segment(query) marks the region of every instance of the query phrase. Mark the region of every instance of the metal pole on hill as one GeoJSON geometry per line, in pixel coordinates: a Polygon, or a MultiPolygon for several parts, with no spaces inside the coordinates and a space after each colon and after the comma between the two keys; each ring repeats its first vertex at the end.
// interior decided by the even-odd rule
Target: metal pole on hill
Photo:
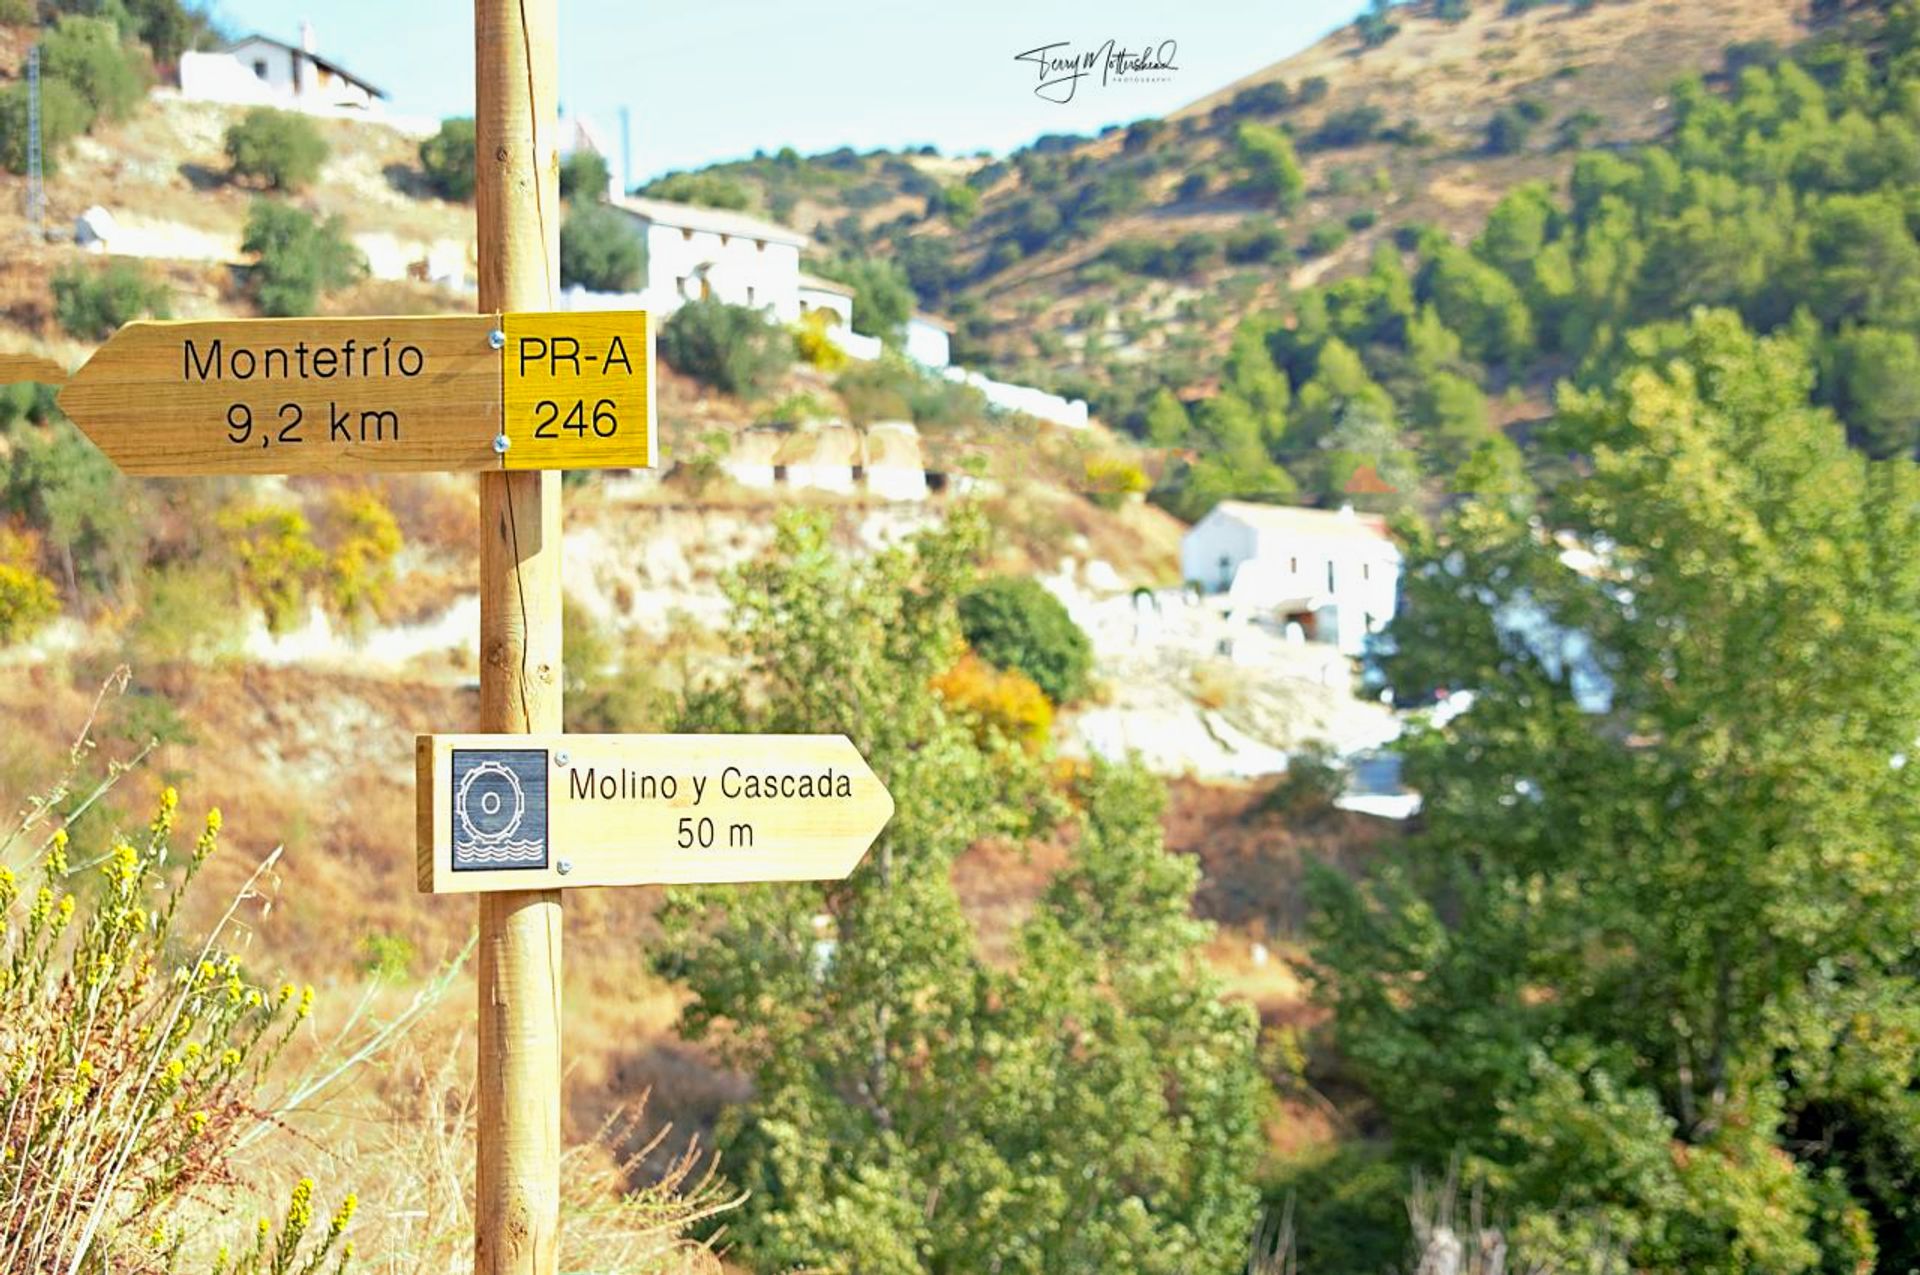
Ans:
{"type": "MultiPolygon", "coordinates": [[[[483,893],[479,897],[477,1153],[475,1224],[475,1275],[554,1275],[558,1254],[562,907],[558,890],[483,893]]],[[[476,112],[476,198],[480,312],[550,310],[557,273],[557,0],[475,0],[476,112]]],[[[552,471],[502,471],[480,476],[481,517],[480,724],[481,732],[559,732],[562,694],[560,474],[552,471]]]]}

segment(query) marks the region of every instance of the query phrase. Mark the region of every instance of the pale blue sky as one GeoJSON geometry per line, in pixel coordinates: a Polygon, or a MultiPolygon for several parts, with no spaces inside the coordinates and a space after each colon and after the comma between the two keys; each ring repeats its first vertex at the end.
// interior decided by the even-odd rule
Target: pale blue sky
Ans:
{"type": "MultiPolygon", "coordinates": [[[[560,0],[562,105],[597,123],[618,168],[618,109],[630,107],[635,178],[791,145],[801,151],[934,144],[945,153],[1004,152],[1046,132],[1095,132],[1103,125],[1165,113],[1297,50],[1354,16],[1360,0],[1104,0],[836,0],[711,0],[641,4],[616,0],[560,0]],[[1099,85],[1097,73],[1061,105],[1035,96],[1039,68],[1015,57],[1038,46],[1066,41],[1076,50],[1096,49],[1110,39],[1131,50],[1175,40],[1174,70],[1161,82],[1099,85]]],[[[394,111],[435,117],[472,111],[472,8],[465,0],[215,0],[214,10],[230,28],[296,40],[303,15],[314,22],[320,51],[390,92],[394,111]]]]}

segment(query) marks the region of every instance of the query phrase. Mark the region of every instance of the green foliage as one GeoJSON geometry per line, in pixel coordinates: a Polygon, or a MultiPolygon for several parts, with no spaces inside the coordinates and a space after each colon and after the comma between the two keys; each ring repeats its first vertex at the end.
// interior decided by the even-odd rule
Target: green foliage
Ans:
{"type": "Polygon", "coordinates": [[[170,311],[170,291],[165,284],[151,279],[139,263],[124,260],[108,263],[95,270],[75,263],[56,271],[51,282],[56,319],[64,330],[80,339],[103,341],[128,322],[141,317],[168,318],[170,311]]]}
{"type": "Polygon", "coordinates": [[[1310,231],[1303,247],[1304,255],[1311,257],[1324,256],[1344,245],[1349,237],[1349,231],[1345,226],[1334,222],[1322,222],[1310,231]]]}
{"type": "Polygon", "coordinates": [[[1701,311],[1688,321],[1633,332],[1604,380],[1565,392],[1546,446],[1589,458],[1545,493],[1540,521],[1600,553],[1598,570],[1576,571],[1529,521],[1536,511],[1505,496],[1466,502],[1414,556],[1386,670],[1403,693],[1439,685],[1476,692],[1471,711],[1406,743],[1408,784],[1427,795],[1422,836],[1359,883],[1318,875],[1314,957],[1341,1051],[1391,1127],[1400,1153],[1430,1162],[1463,1147],[1531,1250],[1565,1259],[1610,1236],[1639,1271],[1837,1270],[1917,1248],[1903,1199],[1920,1170],[1910,1101],[1883,1106],[1865,1094],[1913,1093],[1920,1070],[1911,1049],[1856,1050],[1852,1044],[1913,1030],[1916,857],[1911,820],[1920,775],[1904,764],[1920,714],[1920,570],[1909,550],[1920,519],[1920,481],[1908,461],[1872,462],[1848,448],[1840,423],[1808,402],[1814,378],[1806,350],[1790,336],[1755,337],[1730,312],[1701,311]]]}
{"type": "MultiPolygon", "coordinates": [[[[42,77],[41,124],[43,144],[43,168],[48,177],[58,173],[61,158],[72,139],[87,131],[93,116],[91,108],[75,89],[65,81],[42,77]]],[[[28,166],[29,110],[27,86],[21,81],[0,88],[0,162],[12,173],[25,175],[28,166]]]]}
{"type": "Polygon", "coordinates": [[[628,292],[638,287],[645,277],[646,255],[644,240],[626,214],[602,203],[579,203],[570,208],[561,229],[559,250],[562,287],[579,286],[599,292],[628,292]]]}
{"type": "Polygon", "coordinates": [[[256,180],[274,191],[297,191],[312,183],[327,158],[329,148],[313,120],[300,113],[263,107],[253,109],[226,131],[224,146],[234,178],[256,180]]]}
{"type": "Polygon", "coordinates": [[[1162,1271],[1231,1269],[1244,1252],[1255,1210],[1250,1174],[1260,1141],[1251,1013],[1222,1003],[1197,951],[1207,929],[1190,916],[1195,863],[1161,847],[1158,785],[1136,770],[1096,767],[1066,795],[1046,785],[1044,757],[992,733],[980,736],[929,687],[960,647],[956,607],[985,534],[981,519],[964,509],[945,529],[862,561],[835,551],[824,517],[783,517],[773,551],[732,582],[744,678],[689,698],[683,729],[847,732],[896,797],[895,818],[846,883],[751,886],[671,895],[660,967],[692,992],[681,1025],[753,1079],[753,1097],[726,1116],[720,1134],[729,1175],[751,1194],[731,1235],[756,1268],[822,1267],[879,1272],[1018,1270],[1162,1271]],[[953,860],[981,837],[1042,835],[1064,815],[1063,794],[1077,810],[1070,854],[999,958],[988,960],[953,888],[953,860]]]}
{"type": "Polygon", "coordinates": [[[1251,192],[1271,200],[1278,212],[1287,213],[1297,208],[1306,190],[1306,181],[1291,140],[1283,130],[1246,121],[1237,127],[1234,134],[1236,158],[1244,174],[1243,185],[1251,192]]]}
{"type": "Polygon", "coordinates": [[[251,288],[262,313],[269,316],[298,316],[312,314],[322,293],[346,286],[365,275],[366,261],[347,239],[343,220],[336,215],[323,220],[287,204],[263,198],[253,201],[241,247],[257,259],[251,273],[251,288]]]}
{"type": "Polygon", "coordinates": [[[1023,576],[997,576],[977,584],[960,597],[958,604],[959,623],[969,646],[986,661],[1001,668],[1016,669],[1029,676],[1056,705],[1068,704],[1085,694],[1092,661],[1091,643],[1057,598],[1034,578],[1023,576]]]}
{"type": "Polygon", "coordinates": [[[561,165],[559,176],[559,193],[563,199],[596,201],[605,200],[610,189],[611,173],[607,160],[594,150],[580,149],[567,156],[561,165]]]}
{"type": "Polygon", "coordinates": [[[939,212],[957,228],[965,228],[978,216],[980,205],[980,193],[966,184],[956,184],[944,188],[941,193],[939,212]]]}
{"type": "Polygon", "coordinates": [[[41,34],[41,56],[44,81],[58,80],[70,86],[89,109],[86,126],[89,130],[97,117],[115,121],[125,118],[144,97],[152,81],[152,70],[145,51],[123,39],[113,21],[69,14],[60,17],[52,31],[41,34]]]}
{"type": "Polygon", "coordinates": [[[1185,407],[1177,396],[1169,389],[1162,387],[1155,394],[1148,408],[1145,420],[1146,439],[1158,447],[1177,447],[1184,444],[1192,428],[1192,424],[1185,407]]]}
{"type": "Polygon", "coordinates": [[[143,560],[147,535],[140,496],[107,458],[61,415],[48,415],[46,427],[16,431],[9,439],[12,449],[5,472],[5,508],[39,534],[69,597],[78,598],[82,591],[113,597],[121,595],[143,560]]]}
{"type": "Polygon", "coordinates": [[[817,264],[820,275],[854,288],[853,327],[856,332],[895,344],[903,340],[905,326],[912,313],[915,299],[914,292],[903,269],[892,261],[876,258],[862,258],[854,260],[830,260],[817,264]]]}
{"type": "Polygon", "coordinates": [[[771,323],[757,311],[708,299],[682,306],[663,324],[659,340],[659,354],[674,368],[726,392],[743,397],[757,397],[767,392],[788,371],[794,358],[794,344],[783,328],[771,323]]]}
{"type": "Polygon", "coordinates": [[[456,202],[465,202],[472,199],[475,187],[476,145],[476,124],[471,117],[458,117],[443,120],[437,132],[421,142],[418,151],[421,167],[432,189],[442,198],[456,202]]]}
{"type": "Polygon", "coordinates": [[[656,180],[641,188],[639,193],[652,198],[728,210],[746,210],[752,204],[748,188],[738,181],[719,173],[702,172],[698,173],[675,173],[656,180]]]}

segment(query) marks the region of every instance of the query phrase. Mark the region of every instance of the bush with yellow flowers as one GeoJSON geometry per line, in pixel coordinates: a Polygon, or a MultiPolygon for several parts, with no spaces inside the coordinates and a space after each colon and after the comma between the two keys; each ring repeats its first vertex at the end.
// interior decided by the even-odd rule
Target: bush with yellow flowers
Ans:
{"type": "MultiPolygon", "coordinates": [[[[62,826],[47,831],[64,799],[64,788],[35,804],[0,846],[0,1275],[44,1271],[159,1272],[174,1269],[194,1214],[186,1202],[202,1204],[233,1180],[230,1158],[238,1139],[265,1119],[255,1093],[312,1005],[312,988],[259,985],[226,946],[233,908],[205,935],[188,934],[179,917],[180,904],[220,842],[221,814],[210,809],[187,847],[175,848],[178,796],[170,786],[161,792],[151,822],[136,835],[119,835],[85,858],[62,826]]],[[[279,1235],[264,1227],[255,1257],[224,1261],[223,1271],[317,1272],[322,1262],[343,1263],[351,1200],[315,1231],[309,1181],[296,1190],[279,1235]]]]}
{"type": "Polygon", "coordinates": [[[850,360],[847,352],[828,336],[828,329],[838,322],[838,315],[827,309],[815,309],[800,319],[794,326],[795,349],[798,356],[812,367],[827,373],[835,373],[845,368],[850,360]]]}
{"type": "Polygon", "coordinates": [[[1126,499],[1144,494],[1152,485],[1143,469],[1132,461],[1117,457],[1092,457],[1085,462],[1086,491],[1089,499],[1102,508],[1117,509],[1126,499]]]}
{"type": "Polygon", "coordinates": [[[38,570],[39,544],[37,536],[28,529],[17,527],[0,527],[0,643],[11,643],[26,637],[59,614],[59,599],[54,584],[38,570]]]}
{"type": "Polygon", "coordinates": [[[999,670],[968,651],[953,667],[933,680],[932,687],[950,708],[973,721],[976,736],[983,742],[994,733],[1024,745],[1030,751],[1038,751],[1049,739],[1054,707],[1034,680],[1016,670],[999,670]]]}

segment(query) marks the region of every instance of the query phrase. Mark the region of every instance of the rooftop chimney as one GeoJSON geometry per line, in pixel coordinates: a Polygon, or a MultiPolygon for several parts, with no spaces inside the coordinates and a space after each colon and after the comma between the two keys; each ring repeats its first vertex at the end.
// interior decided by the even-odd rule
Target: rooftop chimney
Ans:
{"type": "Polygon", "coordinates": [[[310,55],[317,52],[315,31],[311,22],[303,18],[300,27],[300,42],[302,50],[310,55]]]}

